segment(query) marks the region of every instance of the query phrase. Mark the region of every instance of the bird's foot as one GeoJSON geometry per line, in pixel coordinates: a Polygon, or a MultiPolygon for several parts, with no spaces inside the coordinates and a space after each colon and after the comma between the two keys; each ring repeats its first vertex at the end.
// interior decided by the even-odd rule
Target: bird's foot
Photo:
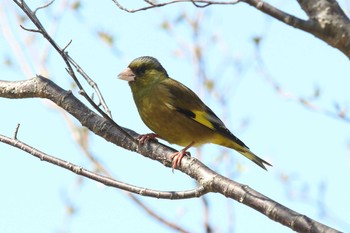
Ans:
{"type": "Polygon", "coordinates": [[[139,144],[143,144],[149,142],[147,141],[152,140],[159,141],[156,139],[158,136],[158,135],[154,133],[148,133],[150,134],[146,134],[140,135],[138,136],[139,144]]]}
{"type": "Polygon", "coordinates": [[[174,169],[178,167],[181,163],[182,158],[187,155],[188,156],[190,156],[190,153],[183,150],[176,152],[170,155],[170,157],[173,161],[172,162],[173,166],[172,164],[172,172],[174,172],[174,169]]]}
{"type": "Polygon", "coordinates": [[[180,151],[174,153],[170,155],[170,157],[173,161],[172,162],[172,172],[174,172],[174,169],[180,166],[182,158],[185,156],[192,156],[189,154],[191,153],[186,151],[195,143],[193,142],[191,143],[183,149],[180,151]]]}

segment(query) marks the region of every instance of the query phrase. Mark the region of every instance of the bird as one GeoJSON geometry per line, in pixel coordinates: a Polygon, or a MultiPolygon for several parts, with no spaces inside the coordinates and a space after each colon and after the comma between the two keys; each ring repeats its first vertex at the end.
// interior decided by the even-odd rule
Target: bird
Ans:
{"type": "Polygon", "coordinates": [[[180,166],[182,158],[189,153],[186,151],[193,146],[197,147],[209,143],[220,145],[235,150],[262,168],[267,170],[265,165],[272,166],[271,164],[254,154],[242,141],[229,131],[222,121],[217,116],[193,91],[181,83],[169,77],[167,72],[156,58],[149,56],[142,56],[131,61],[127,68],[118,75],[119,79],[127,81],[131,89],[134,101],[140,116],[143,121],[154,133],[144,134],[138,137],[140,143],[145,143],[152,139],[160,138],[172,144],[176,144],[185,148],[170,155],[172,162],[172,170],[180,166]]]}

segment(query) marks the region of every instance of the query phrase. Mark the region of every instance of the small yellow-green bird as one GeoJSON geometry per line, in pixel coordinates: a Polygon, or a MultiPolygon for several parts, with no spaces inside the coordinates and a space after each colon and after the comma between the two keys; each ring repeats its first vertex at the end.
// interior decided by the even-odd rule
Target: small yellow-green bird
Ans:
{"type": "Polygon", "coordinates": [[[142,144],[150,139],[160,138],[177,145],[184,146],[184,149],[171,155],[173,162],[173,169],[179,166],[182,158],[190,147],[195,146],[199,146],[206,143],[212,143],[234,149],[255,163],[262,168],[266,170],[265,165],[272,165],[251,152],[247,146],[227,129],[224,124],[209,107],[205,105],[195,93],[179,82],[169,77],[166,71],[156,58],[148,56],[143,56],[133,60],[125,70],[118,75],[120,79],[128,81],[132,91],[133,97],[139,113],[143,121],[154,133],[142,135],[138,138],[142,144]]]}

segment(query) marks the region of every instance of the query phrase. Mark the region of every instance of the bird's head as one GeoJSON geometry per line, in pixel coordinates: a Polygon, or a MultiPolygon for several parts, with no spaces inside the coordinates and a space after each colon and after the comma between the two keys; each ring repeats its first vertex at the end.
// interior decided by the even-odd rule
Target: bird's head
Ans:
{"type": "Polygon", "coordinates": [[[121,79],[129,82],[130,86],[137,86],[141,87],[144,86],[148,86],[151,84],[156,83],[168,77],[166,70],[162,66],[157,59],[149,56],[145,56],[134,59],[125,70],[121,72],[118,76],[121,79]]]}

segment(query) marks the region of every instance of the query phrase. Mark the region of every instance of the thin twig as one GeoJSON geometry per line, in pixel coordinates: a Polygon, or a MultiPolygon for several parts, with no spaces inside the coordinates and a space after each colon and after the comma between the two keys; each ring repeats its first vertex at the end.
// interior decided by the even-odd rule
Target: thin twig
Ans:
{"type": "Polygon", "coordinates": [[[42,33],[40,30],[35,29],[31,29],[27,28],[22,25],[20,25],[21,28],[26,31],[31,32],[43,34],[42,33]]]}
{"type": "Polygon", "coordinates": [[[18,123],[15,129],[13,139],[17,140],[18,131],[19,131],[20,124],[18,123]]]}
{"type": "Polygon", "coordinates": [[[125,7],[116,0],[112,0],[118,8],[122,10],[130,13],[134,13],[140,11],[142,11],[154,8],[162,7],[168,5],[179,3],[191,3],[195,5],[197,7],[202,8],[206,7],[210,5],[232,5],[237,3],[241,1],[242,0],[228,1],[229,2],[222,1],[218,1],[198,0],[177,0],[159,3],[154,3],[150,1],[146,0],[144,1],[150,5],[148,6],[135,9],[129,9],[125,7]],[[198,5],[200,4],[205,4],[203,5],[198,5]]]}
{"type": "MultiPolygon", "coordinates": [[[[102,95],[99,90],[97,85],[81,68],[68,54],[65,50],[70,43],[62,49],[60,47],[52,38],[47,32],[36,16],[34,12],[29,8],[25,1],[13,0],[26,14],[38,29],[28,29],[22,26],[21,27],[26,30],[29,31],[42,34],[44,37],[54,48],[60,55],[64,61],[67,67],[67,71],[77,85],[79,89],[79,93],[93,106],[102,116],[113,124],[117,128],[126,135],[130,140],[136,140],[126,132],[116,123],[112,120],[110,111],[106,104],[102,95]],[[84,89],[80,82],[76,76],[74,71],[72,65],[76,68],[79,73],[83,76],[88,83],[96,92],[98,97],[101,104],[105,109],[107,113],[100,109],[96,103],[91,99],[84,89]]],[[[51,4],[46,4],[46,7],[50,5],[51,4]]]]}
{"type": "Polygon", "coordinates": [[[62,50],[64,53],[68,47],[69,47],[72,42],[72,40],[70,40],[67,44],[62,50]]]}
{"type": "MultiPolygon", "coordinates": [[[[316,98],[317,99],[319,94],[313,94],[310,98],[301,97],[281,86],[275,78],[270,72],[267,68],[261,56],[260,52],[260,48],[258,45],[256,48],[256,59],[258,67],[257,67],[262,77],[267,84],[271,86],[274,91],[280,96],[286,99],[294,102],[301,105],[309,110],[338,120],[342,120],[343,122],[350,123],[350,119],[349,112],[346,108],[342,108],[337,105],[335,111],[319,106],[313,102],[316,98]]],[[[320,91],[315,91],[318,92],[320,91]]]]}
{"type": "Polygon", "coordinates": [[[28,145],[21,141],[14,138],[10,138],[0,134],[0,142],[2,142],[17,148],[30,154],[38,158],[43,161],[56,165],[65,169],[73,172],[81,176],[94,180],[107,186],[114,187],[126,191],[141,195],[155,198],[160,199],[187,199],[192,198],[199,197],[207,193],[208,191],[204,186],[200,186],[196,188],[191,190],[181,191],[162,191],[145,188],[132,185],[116,180],[112,178],[95,173],[88,170],[82,167],[72,163],[55,157],[47,154],[35,148],[28,145]]]}
{"type": "Polygon", "coordinates": [[[176,0],[158,3],[154,3],[148,0],[144,1],[150,5],[148,6],[142,7],[135,9],[129,9],[125,7],[116,0],[112,0],[118,8],[122,10],[130,13],[134,13],[140,11],[149,10],[147,9],[157,8],[173,4],[180,3],[186,3],[190,2],[196,7],[200,8],[204,8],[213,5],[232,5],[236,4],[240,2],[244,2],[269,15],[289,25],[303,30],[312,33],[315,28],[315,23],[311,20],[303,20],[287,13],[282,11],[266,2],[259,0],[247,0],[225,1],[199,0],[176,0]]]}
{"type": "Polygon", "coordinates": [[[52,1],[45,4],[36,8],[34,11],[34,15],[36,15],[37,11],[45,8],[51,5],[55,0],[52,0],[52,1]]]}
{"type": "Polygon", "coordinates": [[[85,78],[88,83],[95,91],[99,100],[99,105],[102,105],[106,112],[108,116],[108,118],[111,118],[112,120],[112,116],[111,112],[106,103],[103,96],[100,91],[97,85],[85,72],[78,64],[74,59],[67,54],[67,57],[69,61],[84,78],[85,76],[85,78]]]}
{"type": "MultiPolygon", "coordinates": [[[[163,224],[179,232],[186,233],[188,231],[181,227],[176,221],[172,221],[167,219],[159,214],[149,206],[142,201],[140,199],[138,196],[132,193],[122,190],[125,195],[126,195],[133,201],[143,210],[149,215],[163,224]]],[[[94,165],[96,168],[95,170],[107,176],[116,178],[116,176],[111,174],[101,162],[96,158],[94,156],[88,147],[88,138],[89,133],[84,131],[84,133],[78,133],[79,137],[74,136],[73,138],[84,154],[94,165]],[[82,140],[80,137],[84,137],[84,134],[86,137],[82,140]]],[[[72,122],[72,118],[68,117],[66,112],[62,112],[63,115],[73,135],[77,135],[78,127],[72,122]]]]}

